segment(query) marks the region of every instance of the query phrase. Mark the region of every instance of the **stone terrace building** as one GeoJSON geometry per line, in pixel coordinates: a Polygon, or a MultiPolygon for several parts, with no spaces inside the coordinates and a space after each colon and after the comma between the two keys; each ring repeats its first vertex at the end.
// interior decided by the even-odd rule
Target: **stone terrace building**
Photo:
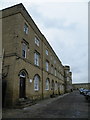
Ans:
{"type": "Polygon", "coordinates": [[[70,67],[68,66],[64,66],[65,76],[64,75],[65,83],[65,92],[69,92],[73,90],[72,81],[72,72],[70,72],[70,67]]]}
{"type": "MultiPolygon", "coordinates": [[[[65,71],[66,67],[64,67],[52,48],[44,36],[40,31],[37,26],[34,22],[31,17],[28,13],[25,8],[22,4],[18,4],[18,5],[13,6],[2,10],[2,27],[3,27],[2,31],[3,49],[4,53],[3,60],[3,75],[2,73],[3,79],[3,98],[4,104],[5,106],[9,105],[13,105],[17,102],[16,101],[22,98],[26,99],[28,98],[33,100],[34,99],[40,99],[48,97],[55,94],[64,94],[66,90],[66,84],[65,80],[67,80],[67,74],[70,72],[65,73],[65,71]]],[[[71,81],[71,77],[70,75],[70,79],[71,81]]]]}
{"type": "Polygon", "coordinates": [[[73,85],[73,89],[75,89],[76,90],[81,88],[90,89],[90,83],[73,83],[75,84],[71,84],[73,85]]]}

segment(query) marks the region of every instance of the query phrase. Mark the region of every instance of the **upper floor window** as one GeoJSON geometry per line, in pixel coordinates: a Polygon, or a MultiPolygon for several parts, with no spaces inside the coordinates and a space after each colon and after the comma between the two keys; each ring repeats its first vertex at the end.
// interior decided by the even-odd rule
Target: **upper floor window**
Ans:
{"type": "Polygon", "coordinates": [[[56,60],[54,60],[54,64],[56,64],[56,60]]]}
{"type": "Polygon", "coordinates": [[[46,71],[49,71],[49,63],[50,62],[46,61],[46,71]]]}
{"type": "Polygon", "coordinates": [[[51,56],[51,61],[52,59],[52,54],[51,56]]]}
{"type": "Polygon", "coordinates": [[[35,75],[34,80],[34,90],[37,91],[39,90],[39,86],[40,78],[38,75],[35,75]]]}
{"type": "Polygon", "coordinates": [[[46,50],[46,55],[48,55],[48,50],[46,50]]]}
{"type": "Polygon", "coordinates": [[[66,73],[68,74],[69,72],[67,69],[66,73]]]}
{"type": "Polygon", "coordinates": [[[56,67],[55,69],[55,77],[56,75],[56,67]]]}
{"type": "Polygon", "coordinates": [[[35,43],[38,47],[40,43],[40,42],[38,38],[35,36],[35,43]]]}
{"type": "Polygon", "coordinates": [[[34,55],[34,64],[38,66],[39,66],[39,57],[40,57],[39,53],[35,52],[34,55]]]}
{"type": "Polygon", "coordinates": [[[51,74],[53,74],[53,65],[51,65],[51,74]]]}
{"type": "Polygon", "coordinates": [[[61,73],[59,73],[59,77],[61,80],[61,73]]]}
{"type": "Polygon", "coordinates": [[[46,85],[45,89],[48,90],[49,90],[49,79],[46,79],[46,85]]]}
{"type": "Polygon", "coordinates": [[[22,57],[26,58],[27,45],[24,43],[22,45],[22,57]]]}
{"type": "Polygon", "coordinates": [[[25,22],[24,26],[24,30],[25,34],[28,34],[28,26],[25,22]]]}
{"type": "Polygon", "coordinates": [[[68,76],[67,79],[68,82],[70,80],[68,76]]]}

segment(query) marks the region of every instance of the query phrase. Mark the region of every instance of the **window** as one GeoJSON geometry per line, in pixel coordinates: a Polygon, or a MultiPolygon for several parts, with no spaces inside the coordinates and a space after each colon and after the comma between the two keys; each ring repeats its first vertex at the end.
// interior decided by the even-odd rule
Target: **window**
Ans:
{"type": "Polygon", "coordinates": [[[59,77],[61,80],[61,73],[59,73],[59,77]]]}
{"type": "Polygon", "coordinates": [[[25,34],[28,34],[28,26],[25,22],[24,26],[24,30],[25,34]]]}
{"type": "Polygon", "coordinates": [[[66,73],[68,74],[69,72],[67,69],[66,73]]]}
{"type": "Polygon", "coordinates": [[[55,77],[56,75],[56,67],[55,69],[55,77]]]}
{"type": "Polygon", "coordinates": [[[39,55],[40,57],[39,53],[35,52],[34,55],[34,64],[38,66],[39,66],[39,55]]]}
{"type": "Polygon", "coordinates": [[[51,61],[52,59],[52,54],[51,56],[51,61]]]}
{"type": "Polygon", "coordinates": [[[46,61],[46,71],[49,71],[49,63],[50,62],[46,61]]]}
{"type": "Polygon", "coordinates": [[[58,85],[56,81],[55,83],[55,90],[59,89],[58,88],[58,85]]]}
{"type": "Polygon", "coordinates": [[[52,79],[52,82],[51,89],[54,90],[54,81],[52,79]]]}
{"type": "Polygon", "coordinates": [[[26,54],[27,46],[24,42],[22,45],[22,57],[26,58],[26,54]]]}
{"type": "Polygon", "coordinates": [[[34,80],[34,90],[37,91],[39,90],[39,86],[40,78],[38,75],[35,75],[34,80]]]}
{"type": "Polygon", "coordinates": [[[69,77],[67,77],[67,81],[69,81],[69,77]]]}
{"type": "Polygon", "coordinates": [[[54,64],[56,64],[56,60],[54,60],[54,64]]]}
{"type": "Polygon", "coordinates": [[[58,69],[57,71],[57,78],[58,76],[58,69]]]}
{"type": "Polygon", "coordinates": [[[46,50],[46,55],[48,55],[48,50],[46,50]]]}
{"type": "Polygon", "coordinates": [[[38,38],[35,36],[35,43],[38,47],[40,43],[40,42],[38,38]]]}
{"type": "Polygon", "coordinates": [[[48,90],[49,90],[49,79],[46,80],[46,85],[45,89],[48,90]]]}
{"type": "Polygon", "coordinates": [[[62,74],[62,80],[64,80],[64,76],[62,74]]]}
{"type": "Polygon", "coordinates": [[[53,74],[53,64],[51,67],[51,74],[53,74]]]}

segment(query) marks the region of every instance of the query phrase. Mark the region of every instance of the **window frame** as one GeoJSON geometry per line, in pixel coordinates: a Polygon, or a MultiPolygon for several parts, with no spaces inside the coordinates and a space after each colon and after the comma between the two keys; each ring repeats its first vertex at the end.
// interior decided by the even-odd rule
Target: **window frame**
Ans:
{"type": "Polygon", "coordinates": [[[47,78],[45,82],[45,90],[49,90],[50,88],[50,82],[48,78],[47,78]]]}
{"type": "Polygon", "coordinates": [[[40,84],[39,86],[40,82],[40,78],[39,75],[35,75],[34,78],[34,91],[39,91],[39,90],[40,84]]]}
{"type": "Polygon", "coordinates": [[[48,73],[49,69],[49,61],[46,60],[46,70],[48,73]]]}
{"type": "Polygon", "coordinates": [[[58,84],[59,83],[55,82],[55,90],[58,90],[58,84]]]}
{"type": "Polygon", "coordinates": [[[52,75],[54,70],[53,65],[51,65],[51,73],[52,75]]]}
{"type": "Polygon", "coordinates": [[[22,57],[25,58],[26,58],[27,54],[27,45],[24,41],[22,44],[22,57]],[[24,53],[24,54],[23,55],[23,53],[24,53]]]}
{"type": "Polygon", "coordinates": [[[34,41],[37,46],[39,47],[40,45],[40,41],[38,37],[36,35],[34,39],[36,41],[34,41]]]}
{"type": "Polygon", "coordinates": [[[25,22],[24,25],[24,33],[27,34],[28,34],[29,29],[27,24],[25,22]]]}
{"type": "Polygon", "coordinates": [[[46,53],[45,51],[46,55],[49,55],[49,53],[47,49],[46,48],[46,53]]]}
{"type": "Polygon", "coordinates": [[[55,67],[55,76],[57,76],[57,69],[55,67]]]}
{"type": "Polygon", "coordinates": [[[36,50],[34,53],[34,64],[37,66],[41,65],[40,64],[40,55],[36,50]]]}

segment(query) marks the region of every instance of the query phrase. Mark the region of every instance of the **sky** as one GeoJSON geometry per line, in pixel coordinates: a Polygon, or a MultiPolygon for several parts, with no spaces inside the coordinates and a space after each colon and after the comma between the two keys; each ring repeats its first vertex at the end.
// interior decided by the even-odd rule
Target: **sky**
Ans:
{"type": "Polygon", "coordinates": [[[4,8],[9,7],[11,6],[19,3],[23,3],[23,4],[35,22],[42,33],[43,33],[50,44],[59,58],[63,65],[69,65],[72,73],[72,83],[87,83],[88,81],[88,0],[13,0],[15,1],[9,0],[0,0],[0,10],[4,8]]]}

